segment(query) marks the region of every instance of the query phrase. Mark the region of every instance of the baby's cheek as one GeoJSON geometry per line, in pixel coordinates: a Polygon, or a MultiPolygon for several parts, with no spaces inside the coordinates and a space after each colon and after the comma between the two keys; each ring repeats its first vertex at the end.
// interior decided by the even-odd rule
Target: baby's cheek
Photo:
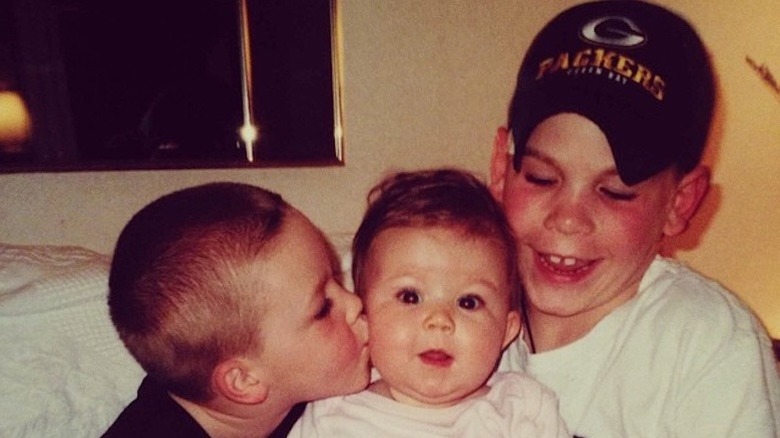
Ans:
{"type": "Polygon", "coordinates": [[[369,351],[372,358],[376,355],[388,349],[390,343],[387,335],[386,330],[378,329],[377,325],[372,325],[369,319],[369,340],[368,338],[369,351]]]}
{"type": "Polygon", "coordinates": [[[369,326],[369,350],[372,358],[390,354],[398,349],[407,342],[409,331],[401,327],[385,324],[381,320],[369,318],[368,322],[369,326]]]}
{"type": "Polygon", "coordinates": [[[365,340],[367,336],[367,328],[363,327],[361,333],[356,333],[353,327],[346,326],[342,338],[343,342],[341,343],[342,349],[345,353],[353,353],[353,355],[360,355],[365,345],[365,340]]]}

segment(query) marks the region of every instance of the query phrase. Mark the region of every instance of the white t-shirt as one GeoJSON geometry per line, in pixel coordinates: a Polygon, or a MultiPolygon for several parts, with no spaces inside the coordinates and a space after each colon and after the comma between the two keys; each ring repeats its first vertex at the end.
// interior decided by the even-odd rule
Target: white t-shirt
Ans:
{"type": "Polygon", "coordinates": [[[484,396],[473,398],[453,406],[442,408],[428,408],[404,404],[367,390],[353,395],[336,397],[310,403],[287,437],[336,437],[340,438],[357,437],[440,438],[463,437],[484,438],[488,437],[539,438],[557,438],[570,437],[558,412],[557,399],[552,392],[524,373],[511,372],[495,374],[489,383],[491,389],[484,396]]]}
{"type": "Polygon", "coordinates": [[[736,437],[779,438],[780,385],[768,335],[752,313],[733,295],[722,287],[674,261],[657,257],[643,277],[637,296],[614,311],[597,324],[587,335],[573,343],[555,350],[531,355],[522,340],[513,342],[503,356],[499,370],[525,370],[556,392],[561,404],[561,413],[574,436],[589,438],[736,437]]]}

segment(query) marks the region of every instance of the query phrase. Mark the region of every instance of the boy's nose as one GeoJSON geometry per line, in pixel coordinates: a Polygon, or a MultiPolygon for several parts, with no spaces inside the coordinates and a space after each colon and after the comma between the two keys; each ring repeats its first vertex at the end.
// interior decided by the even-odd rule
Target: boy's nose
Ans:
{"type": "Polygon", "coordinates": [[[345,303],[345,312],[347,320],[350,324],[356,321],[360,318],[362,311],[363,307],[362,300],[356,294],[351,292],[344,289],[343,291],[345,303]]]}
{"type": "Polygon", "coordinates": [[[357,338],[362,342],[366,342],[368,338],[368,331],[367,322],[365,316],[362,312],[363,307],[361,299],[354,293],[344,290],[345,297],[345,315],[348,323],[352,328],[357,338]]]}
{"type": "Polygon", "coordinates": [[[594,230],[594,223],[588,211],[587,207],[582,202],[575,199],[568,199],[560,202],[552,209],[545,219],[544,224],[546,228],[560,233],[565,235],[588,234],[594,230]]]}
{"type": "Polygon", "coordinates": [[[352,324],[353,330],[357,339],[364,344],[368,342],[369,335],[368,330],[367,321],[365,315],[361,313],[352,324]]]}

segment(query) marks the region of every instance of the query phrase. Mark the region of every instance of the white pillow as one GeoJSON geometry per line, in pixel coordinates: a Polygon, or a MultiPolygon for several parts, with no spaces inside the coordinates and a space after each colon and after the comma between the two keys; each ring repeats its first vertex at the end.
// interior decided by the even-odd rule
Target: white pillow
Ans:
{"type": "MultiPolygon", "coordinates": [[[[24,246],[0,244],[0,389],[0,437],[99,437],[125,407],[133,400],[144,373],[123,346],[110,320],[107,304],[107,281],[111,257],[78,247],[50,246],[24,246]]],[[[350,257],[351,233],[328,235],[340,257],[346,285],[351,291],[350,257]]]]}
{"type": "Polygon", "coordinates": [[[353,234],[349,233],[331,233],[328,238],[339,258],[345,287],[351,291],[353,291],[353,283],[351,275],[351,266],[352,262],[351,249],[353,234]]]}
{"type": "Polygon", "coordinates": [[[0,384],[4,395],[0,399],[0,437],[99,437],[126,405],[133,399],[144,373],[122,345],[109,318],[106,298],[109,257],[82,248],[46,246],[17,246],[0,244],[0,384]]]}

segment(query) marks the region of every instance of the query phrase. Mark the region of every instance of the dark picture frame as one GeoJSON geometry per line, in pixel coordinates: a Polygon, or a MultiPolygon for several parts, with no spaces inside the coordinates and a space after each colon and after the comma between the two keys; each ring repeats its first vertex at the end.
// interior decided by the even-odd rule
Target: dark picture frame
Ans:
{"type": "Polygon", "coordinates": [[[0,35],[0,76],[0,80],[20,93],[27,105],[32,123],[31,135],[20,154],[0,154],[0,172],[265,167],[338,165],[342,163],[340,64],[335,0],[0,0],[0,14],[11,30],[0,35]],[[256,140],[248,141],[240,132],[248,121],[256,127],[256,140]]]}

